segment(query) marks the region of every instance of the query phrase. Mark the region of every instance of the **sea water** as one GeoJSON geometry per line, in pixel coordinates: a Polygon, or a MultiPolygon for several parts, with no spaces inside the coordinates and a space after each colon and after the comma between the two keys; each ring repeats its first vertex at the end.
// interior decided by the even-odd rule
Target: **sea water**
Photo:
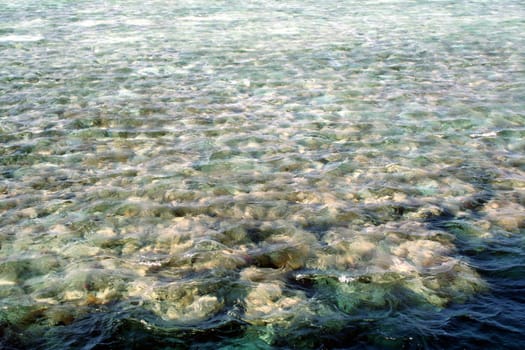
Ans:
{"type": "Polygon", "coordinates": [[[374,0],[356,1],[199,0],[83,1],[57,0],[0,0],[0,346],[4,349],[92,349],[143,348],[182,349],[483,348],[524,348],[525,314],[525,4],[520,0],[374,0]]]}

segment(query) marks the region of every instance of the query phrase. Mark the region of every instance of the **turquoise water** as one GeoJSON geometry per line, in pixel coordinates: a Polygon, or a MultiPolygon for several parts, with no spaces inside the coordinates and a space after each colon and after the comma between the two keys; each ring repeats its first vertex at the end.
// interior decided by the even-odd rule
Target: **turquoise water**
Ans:
{"type": "Polygon", "coordinates": [[[118,348],[193,349],[332,349],[399,348],[414,349],[522,349],[525,345],[525,35],[525,3],[515,0],[488,1],[261,1],[132,1],[0,1],[0,349],[114,349],[118,348]]]}

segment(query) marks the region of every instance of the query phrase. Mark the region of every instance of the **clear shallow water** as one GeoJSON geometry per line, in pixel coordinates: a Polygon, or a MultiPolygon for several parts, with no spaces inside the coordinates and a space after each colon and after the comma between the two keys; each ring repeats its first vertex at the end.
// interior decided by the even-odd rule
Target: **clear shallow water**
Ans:
{"type": "Polygon", "coordinates": [[[97,1],[86,3],[53,0],[0,2],[0,347],[53,349],[166,348],[523,348],[525,313],[524,191],[525,79],[525,7],[521,1],[274,1],[97,1]]]}

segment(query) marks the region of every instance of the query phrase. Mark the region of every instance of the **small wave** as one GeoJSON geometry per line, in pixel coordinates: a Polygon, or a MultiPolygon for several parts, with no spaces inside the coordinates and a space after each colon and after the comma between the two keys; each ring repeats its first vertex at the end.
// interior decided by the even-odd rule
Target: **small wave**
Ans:
{"type": "Polygon", "coordinates": [[[106,25],[114,23],[113,21],[109,20],[84,20],[75,23],[76,26],[85,27],[92,27],[100,25],[106,25]]]}

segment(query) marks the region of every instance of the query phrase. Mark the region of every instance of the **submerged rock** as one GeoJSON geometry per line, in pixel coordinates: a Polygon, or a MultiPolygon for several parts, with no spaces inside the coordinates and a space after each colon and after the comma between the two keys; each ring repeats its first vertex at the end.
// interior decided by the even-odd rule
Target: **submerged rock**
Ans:
{"type": "Polygon", "coordinates": [[[506,201],[492,200],[485,204],[483,211],[486,215],[488,220],[508,231],[514,232],[525,227],[525,207],[517,203],[506,201]]]}
{"type": "Polygon", "coordinates": [[[191,284],[177,283],[172,283],[165,286],[156,286],[152,287],[147,285],[137,286],[142,295],[130,294],[139,296],[145,301],[144,305],[152,310],[156,314],[163,319],[173,321],[182,324],[200,322],[212,316],[223,308],[223,303],[216,295],[205,294],[196,286],[191,284]]]}
{"type": "Polygon", "coordinates": [[[274,325],[287,326],[296,318],[304,317],[312,313],[308,308],[304,295],[299,292],[295,292],[289,295],[283,292],[283,287],[281,283],[264,282],[260,282],[254,284],[250,291],[244,299],[245,312],[242,318],[251,324],[258,325],[270,324],[274,325]]]}

